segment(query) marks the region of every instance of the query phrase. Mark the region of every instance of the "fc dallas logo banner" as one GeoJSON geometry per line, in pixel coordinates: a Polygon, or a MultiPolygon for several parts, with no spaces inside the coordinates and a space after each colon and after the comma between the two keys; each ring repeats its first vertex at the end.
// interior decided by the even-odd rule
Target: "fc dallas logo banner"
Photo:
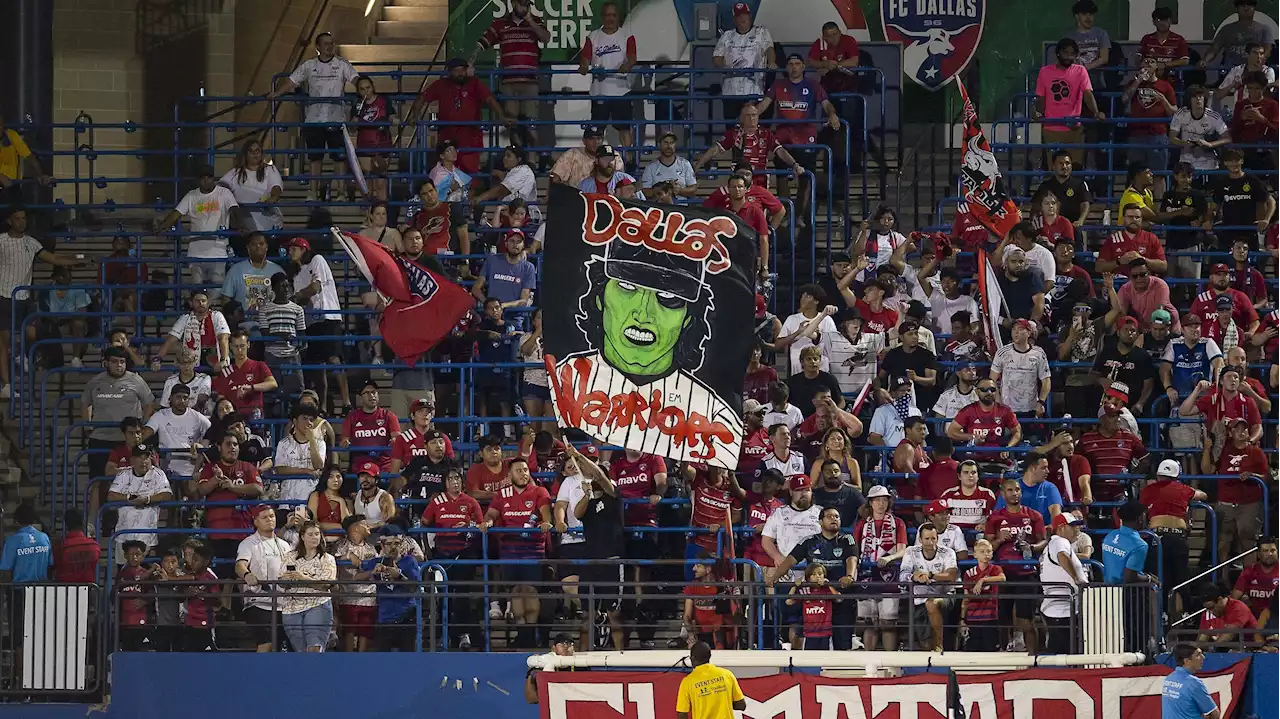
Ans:
{"type": "MultiPolygon", "coordinates": [[[[996,674],[959,676],[960,701],[967,719],[1150,719],[1161,716],[1161,683],[1171,668],[1155,665],[1112,669],[1038,669],[996,674]]],[[[893,679],[837,679],[808,674],[782,674],[738,680],[747,701],[743,719],[947,719],[947,674],[923,674],[893,679]]],[[[574,672],[540,672],[537,676],[541,719],[673,719],[682,673],[574,672]]],[[[1224,718],[1230,719],[1239,705],[1250,662],[1247,658],[1220,671],[1201,675],[1224,718]]]]}
{"type": "Polygon", "coordinates": [[[754,285],[749,272],[756,260],[757,235],[734,216],[711,211],[622,200],[604,194],[585,194],[556,183],[550,189],[547,241],[543,265],[545,353],[558,424],[579,429],[601,442],[666,457],[735,469],[742,439],[741,398],[745,369],[753,341],[754,285]]]}
{"type": "Polygon", "coordinates": [[[903,47],[903,75],[927,89],[934,92],[961,72],[973,58],[981,39],[987,0],[880,0],[881,17],[886,41],[902,43],[903,47]]]}
{"type": "Polygon", "coordinates": [[[962,99],[964,119],[963,145],[961,149],[963,196],[972,214],[986,227],[999,238],[1004,238],[1016,223],[1020,221],[1020,211],[1005,190],[998,164],[978,120],[977,113],[962,82],[958,78],[956,82],[962,99]]]}

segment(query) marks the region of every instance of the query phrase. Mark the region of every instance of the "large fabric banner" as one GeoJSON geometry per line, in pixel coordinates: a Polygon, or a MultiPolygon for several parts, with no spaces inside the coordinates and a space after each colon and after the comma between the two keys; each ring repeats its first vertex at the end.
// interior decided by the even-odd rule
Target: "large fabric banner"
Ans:
{"type": "MultiPolygon", "coordinates": [[[[1111,669],[1038,669],[996,674],[959,676],[960,702],[968,719],[1153,719],[1161,715],[1161,683],[1171,668],[1157,665],[1111,669]]],[[[808,674],[781,674],[739,680],[747,703],[742,719],[944,719],[949,716],[947,674],[921,674],[895,679],[837,679],[808,674]]],[[[682,673],[609,672],[539,672],[538,689],[541,719],[673,719],[682,673]]],[[[1240,704],[1249,665],[1247,658],[1219,671],[1200,674],[1225,718],[1231,719],[1240,704]]]]}
{"type": "Polygon", "coordinates": [[[601,442],[679,460],[735,469],[742,439],[741,399],[745,369],[753,343],[754,285],[751,273],[756,261],[757,234],[733,216],[705,210],[622,200],[604,194],[585,194],[556,183],[551,187],[541,285],[545,352],[556,416],[561,426],[580,430],[601,442]]]}
{"type": "Polygon", "coordinates": [[[1019,209],[1005,190],[997,160],[979,123],[977,112],[962,82],[956,77],[956,83],[962,99],[964,120],[961,178],[963,198],[976,218],[994,234],[1003,239],[1014,225],[1021,220],[1019,209]]]}

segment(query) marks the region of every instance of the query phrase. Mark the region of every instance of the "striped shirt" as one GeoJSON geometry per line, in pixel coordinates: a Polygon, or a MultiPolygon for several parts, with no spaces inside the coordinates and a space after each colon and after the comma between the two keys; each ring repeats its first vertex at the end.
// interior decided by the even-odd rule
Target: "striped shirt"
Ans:
{"type": "Polygon", "coordinates": [[[1097,431],[1088,432],[1080,440],[1077,446],[1077,451],[1088,459],[1093,471],[1093,476],[1091,482],[1094,498],[1101,501],[1109,501],[1120,498],[1127,484],[1124,480],[1109,479],[1100,479],[1101,475],[1114,475],[1127,473],[1131,465],[1148,453],[1140,438],[1126,430],[1118,429],[1114,434],[1108,437],[1097,431]]]}
{"type": "MultiPolygon", "coordinates": [[[[290,336],[294,338],[300,337],[306,329],[305,311],[292,300],[281,305],[272,301],[263,303],[258,311],[261,325],[266,334],[273,336],[290,336]]],[[[294,341],[283,340],[268,342],[265,348],[266,354],[274,358],[286,359],[296,357],[297,349],[294,341]]]]}
{"type": "Polygon", "coordinates": [[[548,490],[530,481],[523,490],[510,486],[503,488],[491,503],[489,509],[498,515],[494,526],[501,528],[513,528],[527,530],[522,532],[500,533],[501,558],[506,559],[542,559],[545,555],[546,537],[539,528],[541,520],[540,509],[552,505],[548,490]]]}
{"type": "MultiPolygon", "coordinates": [[[[32,268],[35,259],[44,249],[40,242],[28,235],[14,237],[8,233],[0,234],[0,297],[14,300],[14,294],[18,287],[31,284],[32,268]]],[[[29,293],[24,290],[22,296],[16,299],[26,299],[29,293]]]]}
{"type": "Polygon", "coordinates": [[[508,74],[503,76],[504,82],[537,82],[534,74],[538,69],[541,51],[537,35],[533,30],[534,21],[531,16],[519,21],[509,14],[495,20],[484,33],[478,43],[482,49],[499,46],[499,66],[506,71],[528,71],[530,76],[508,74]]]}

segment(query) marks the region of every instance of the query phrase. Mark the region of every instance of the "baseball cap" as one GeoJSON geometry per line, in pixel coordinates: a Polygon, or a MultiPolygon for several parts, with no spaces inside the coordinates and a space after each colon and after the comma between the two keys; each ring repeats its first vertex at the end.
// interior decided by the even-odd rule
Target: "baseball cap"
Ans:
{"type": "Polygon", "coordinates": [[[1228,309],[1233,309],[1233,299],[1227,295],[1221,295],[1216,299],[1215,303],[1217,310],[1228,309]]]}
{"type": "Polygon", "coordinates": [[[787,57],[788,62],[793,59],[798,60],[803,63],[805,62],[805,58],[799,53],[790,53],[787,57]]]}
{"type": "Polygon", "coordinates": [[[924,515],[929,515],[946,512],[949,512],[949,508],[946,502],[940,499],[935,499],[928,504],[924,509],[924,515]]]}
{"type": "Polygon", "coordinates": [[[1065,512],[1055,516],[1052,521],[1052,529],[1056,531],[1060,527],[1069,525],[1080,526],[1084,524],[1083,520],[1079,519],[1073,514],[1065,512]]]}
{"type": "Polygon", "coordinates": [[[556,635],[552,642],[552,646],[566,644],[575,644],[575,640],[567,633],[561,633],[556,635]]]}
{"type": "Polygon", "coordinates": [[[295,237],[288,242],[287,247],[290,248],[297,247],[309,252],[311,248],[308,240],[302,237],[295,237]]]}
{"type": "Polygon", "coordinates": [[[593,444],[586,444],[579,448],[579,451],[582,455],[594,460],[598,460],[600,457],[600,451],[598,447],[593,444]]]}
{"type": "Polygon", "coordinates": [[[1026,318],[1020,318],[1015,321],[1014,326],[1017,327],[1021,327],[1029,331],[1034,334],[1036,333],[1037,329],[1035,322],[1026,318]]]}
{"type": "Polygon", "coordinates": [[[445,435],[437,429],[431,429],[424,433],[423,437],[424,443],[439,440],[445,439],[445,435]]]}
{"type": "Polygon", "coordinates": [[[1170,314],[1167,310],[1161,308],[1153,311],[1150,317],[1150,322],[1154,324],[1158,323],[1165,325],[1170,325],[1172,318],[1170,314]]]}
{"type": "Polygon", "coordinates": [[[305,389],[300,392],[300,398],[308,397],[314,400],[318,403],[319,401],[319,397],[318,392],[312,389],[305,389]]]}
{"type": "Polygon", "coordinates": [[[381,474],[380,466],[375,462],[371,460],[366,460],[356,465],[356,474],[369,474],[376,477],[381,474]]]}
{"type": "Polygon", "coordinates": [[[747,3],[743,2],[738,2],[733,7],[733,15],[736,16],[742,14],[751,14],[751,11],[747,3]]]}
{"type": "Polygon", "coordinates": [[[1124,328],[1128,326],[1138,327],[1139,324],[1137,319],[1132,316],[1127,315],[1119,320],[1117,324],[1117,328],[1124,328]]]}
{"type": "Polygon", "coordinates": [[[1181,465],[1177,460],[1171,459],[1165,459],[1159,464],[1156,475],[1161,476],[1176,478],[1180,476],[1181,470],[1181,465]]]}
{"type": "Polygon", "coordinates": [[[1122,382],[1112,382],[1106,392],[1107,396],[1115,397],[1127,403],[1129,399],[1129,389],[1128,385],[1122,382]]]}
{"type": "Polygon", "coordinates": [[[1228,418],[1224,420],[1224,425],[1228,427],[1232,427],[1236,424],[1243,423],[1247,425],[1249,424],[1249,420],[1244,417],[1237,417],[1233,418],[1228,418]]]}
{"type": "Polygon", "coordinates": [[[1088,300],[1082,300],[1075,303],[1073,307],[1073,311],[1079,313],[1092,312],[1093,306],[1088,300]]]}
{"type": "Polygon", "coordinates": [[[499,437],[492,435],[486,435],[478,440],[478,448],[482,450],[492,447],[501,447],[502,443],[499,437]]]}
{"type": "Polygon", "coordinates": [[[463,57],[454,57],[447,60],[445,64],[445,70],[451,70],[460,67],[467,67],[468,63],[463,57]]]}
{"type": "Polygon", "coordinates": [[[435,410],[435,404],[431,399],[424,397],[418,399],[413,402],[410,409],[410,413],[416,412],[420,409],[427,409],[433,411],[435,410]]]}
{"type": "Polygon", "coordinates": [[[789,477],[787,485],[790,491],[801,491],[805,489],[810,489],[812,485],[808,476],[803,474],[796,474],[789,477]]]}
{"type": "Polygon", "coordinates": [[[603,131],[598,126],[585,126],[583,134],[583,139],[593,138],[591,137],[599,138],[603,137],[603,131]]]}
{"type": "Polygon", "coordinates": [[[1198,314],[1193,313],[1186,315],[1182,320],[1183,325],[1189,324],[1195,324],[1197,325],[1202,324],[1202,317],[1198,314]]]}
{"type": "Polygon", "coordinates": [[[144,443],[140,443],[131,450],[131,456],[136,457],[143,457],[150,456],[155,450],[154,446],[144,443]]]}
{"type": "Polygon", "coordinates": [[[669,137],[678,142],[679,141],[679,137],[675,132],[671,131],[666,131],[659,136],[658,140],[661,141],[669,137]]]}
{"type": "Polygon", "coordinates": [[[596,149],[596,157],[616,157],[618,153],[613,151],[613,145],[602,145],[596,149]]]}
{"type": "Polygon", "coordinates": [[[265,512],[274,512],[274,509],[270,505],[264,504],[260,504],[249,508],[248,513],[251,520],[256,520],[257,517],[265,512]]]}
{"type": "Polygon", "coordinates": [[[764,405],[758,401],[753,399],[747,399],[743,402],[742,409],[743,416],[750,414],[763,413],[765,409],[764,405]]]}
{"type": "Polygon", "coordinates": [[[1229,267],[1224,263],[1219,263],[1212,265],[1211,270],[1210,269],[1211,274],[1224,273],[1229,273],[1229,267]]]}
{"type": "Polygon", "coordinates": [[[443,139],[438,142],[436,149],[437,154],[443,154],[448,148],[457,148],[457,141],[450,139],[443,139]]]}
{"type": "Polygon", "coordinates": [[[388,523],[380,527],[378,533],[380,538],[387,537],[396,537],[405,535],[404,529],[397,524],[393,523],[388,523]]]}
{"type": "Polygon", "coordinates": [[[916,331],[920,329],[920,324],[912,320],[906,320],[900,323],[898,330],[900,336],[905,333],[916,331]]]}
{"type": "Polygon", "coordinates": [[[910,379],[904,375],[894,375],[889,378],[889,390],[890,392],[901,389],[910,385],[910,379]]]}
{"type": "Polygon", "coordinates": [[[890,497],[891,494],[887,487],[883,485],[875,485],[867,492],[866,497],[868,500],[880,497],[890,497]]]}
{"type": "Polygon", "coordinates": [[[763,317],[767,312],[767,304],[763,295],[757,293],[755,296],[755,316],[759,318],[763,317]]]}

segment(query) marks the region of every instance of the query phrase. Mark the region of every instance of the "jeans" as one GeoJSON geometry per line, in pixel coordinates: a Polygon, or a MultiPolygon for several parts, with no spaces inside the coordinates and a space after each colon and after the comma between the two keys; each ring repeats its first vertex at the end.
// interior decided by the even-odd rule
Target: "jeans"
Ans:
{"type": "Polygon", "coordinates": [[[333,629],[333,606],[331,601],[327,601],[323,604],[300,612],[283,614],[282,619],[285,632],[291,646],[297,651],[305,651],[313,647],[319,647],[322,652],[333,629]]]}

